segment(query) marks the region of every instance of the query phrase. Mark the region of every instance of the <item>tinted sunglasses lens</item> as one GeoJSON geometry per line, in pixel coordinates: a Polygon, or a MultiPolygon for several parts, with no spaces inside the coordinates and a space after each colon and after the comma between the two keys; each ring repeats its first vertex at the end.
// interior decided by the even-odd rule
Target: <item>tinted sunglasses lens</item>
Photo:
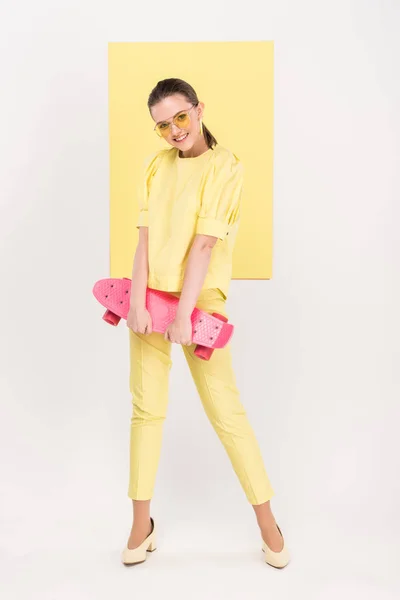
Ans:
{"type": "Polygon", "coordinates": [[[174,124],[178,127],[183,129],[189,127],[190,123],[190,117],[188,112],[182,112],[175,116],[174,120],[174,124]]]}
{"type": "Polygon", "coordinates": [[[166,137],[169,135],[170,131],[170,125],[167,123],[160,123],[162,124],[158,124],[155,129],[156,129],[157,134],[161,137],[166,137]]]}

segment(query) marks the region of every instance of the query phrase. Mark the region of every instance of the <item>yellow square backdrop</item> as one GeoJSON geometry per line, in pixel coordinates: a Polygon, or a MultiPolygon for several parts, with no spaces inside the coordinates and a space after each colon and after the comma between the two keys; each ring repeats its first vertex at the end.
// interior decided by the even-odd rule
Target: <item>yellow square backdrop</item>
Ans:
{"type": "Polygon", "coordinates": [[[205,103],[204,122],[222,146],[229,148],[242,160],[245,170],[245,178],[240,227],[234,254],[233,279],[270,279],[272,274],[273,116],[273,42],[147,42],[134,43],[109,43],[109,127],[110,149],[110,277],[131,277],[132,263],[139,233],[135,226],[138,212],[137,188],[141,177],[144,158],[158,149],[167,147],[166,142],[159,139],[153,130],[154,124],[147,107],[148,94],[160,79],[172,77],[184,79],[194,87],[200,100],[205,103]]]}

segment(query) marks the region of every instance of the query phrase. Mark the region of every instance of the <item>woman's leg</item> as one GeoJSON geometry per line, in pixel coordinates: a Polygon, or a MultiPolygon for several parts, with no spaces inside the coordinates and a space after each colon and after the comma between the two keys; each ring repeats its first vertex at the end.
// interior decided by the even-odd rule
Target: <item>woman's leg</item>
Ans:
{"type": "Polygon", "coordinates": [[[261,533],[263,539],[269,547],[269,548],[275,552],[279,552],[282,550],[284,543],[282,537],[277,528],[275,519],[271,510],[270,501],[257,505],[253,505],[257,520],[261,533]]]}
{"type": "Polygon", "coordinates": [[[150,500],[132,500],[133,508],[133,523],[127,545],[129,549],[137,548],[148,536],[151,532],[152,528],[150,518],[150,500]]]}
{"type": "MultiPolygon", "coordinates": [[[[233,370],[230,349],[226,347],[215,351],[208,362],[194,356],[194,345],[187,347],[183,347],[185,355],[205,411],[213,427],[226,450],[248,500],[253,506],[263,539],[273,551],[280,551],[282,547],[282,539],[276,526],[269,502],[274,493],[266,473],[259,446],[240,399],[233,370]]],[[[216,290],[207,290],[200,295],[197,305],[201,309],[226,315],[224,297],[216,290]]]]}
{"type": "Polygon", "coordinates": [[[129,329],[130,341],[130,389],[132,397],[132,409],[130,444],[130,470],[128,496],[133,500],[133,524],[127,548],[134,548],[141,544],[150,532],[151,527],[150,516],[150,503],[153,493],[161,448],[163,424],[167,413],[169,376],[171,365],[171,344],[165,340],[161,334],[153,333],[149,336],[134,333],[129,329]]]}

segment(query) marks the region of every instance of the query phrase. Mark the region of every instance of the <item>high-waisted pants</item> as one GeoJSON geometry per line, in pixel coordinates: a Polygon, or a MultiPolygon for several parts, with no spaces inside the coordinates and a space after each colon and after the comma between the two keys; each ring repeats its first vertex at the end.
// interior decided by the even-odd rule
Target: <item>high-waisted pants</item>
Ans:
{"type": "MultiPolygon", "coordinates": [[[[131,422],[130,447],[130,467],[128,497],[137,500],[147,500],[152,498],[161,448],[163,426],[167,411],[169,379],[171,364],[171,343],[165,340],[163,334],[155,333],[148,335],[136,334],[129,329],[130,349],[130,387],[133,408],[131,422]]],[[[195,344],[190,346],[181,346],[207,416],[224,447],[249,502],[255,506],[268,501],[274,493],[265,470],[259,446],[240,399],[233,372],[229,343],[225,348],[215,350],[209,362],[194,356],[195,344]]],[[[224,296],[216,289],[209,289],[201,292],[196,305],[200,309],[211,313],[216,312],[226,316],[224,296]]]]}

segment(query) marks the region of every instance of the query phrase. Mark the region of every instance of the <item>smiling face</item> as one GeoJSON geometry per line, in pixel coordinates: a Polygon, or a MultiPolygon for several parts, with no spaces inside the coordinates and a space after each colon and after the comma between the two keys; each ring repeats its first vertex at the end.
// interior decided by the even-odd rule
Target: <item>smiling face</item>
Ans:
{"type": "Polygon", "coordinates": [[[200,133],[200,118],[202,118],[204,107],[203,103],[194,106],[188,101],[186,97],[180,94],[175,94],[165,98],[156,104],[151,109],[151,114],[158,128],[159,132],[166,141],[183,152],[187,152],[192,149],[195,144],[198,144],[199,140],[202,136],[200,133]]]}

